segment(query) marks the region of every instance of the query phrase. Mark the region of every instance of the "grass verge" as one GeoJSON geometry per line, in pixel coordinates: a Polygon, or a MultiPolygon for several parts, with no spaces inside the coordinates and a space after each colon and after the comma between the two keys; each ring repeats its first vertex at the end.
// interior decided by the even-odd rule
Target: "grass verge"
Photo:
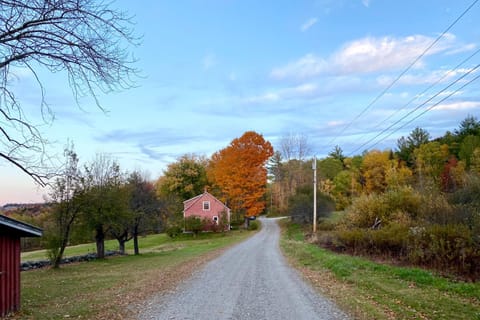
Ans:
{"type": "Polygon", "coordinates": [[[336,301],[338,305],[358,319],[480,319],[480,284],[460,282],[437,276],[428,271],[417,268],[406,268],[379,264],[363,258],[337,254],[304,241],[303,232],[299,225],[284,223],[281,244],[282,249],[293,265],[299,269],[312,283],[319,290],[336,301]]]}
{"type": "MultiPolygon", "coordinates": [[[[163,235],[154,235],[140,239],[141,256],[123,256],[96,261],[62,266],[59,270],[46,269],[22,272],[22,311],[13,315],[8,319],[63,319],[67,318],[96,319],[131,319],[138,311],[138,305],[156,293],[172,289],[210,259],[220,254],[223,249],[248,237],[253,232],[237,231],[224,234],[203,234],[193,238],[182,237],[173,240],[163,235]]],[[[73,255],[86,252],[75,247],[71,252],[73,255]]],[[[28,257],[35,257],[34,253],[28,257]]]]}

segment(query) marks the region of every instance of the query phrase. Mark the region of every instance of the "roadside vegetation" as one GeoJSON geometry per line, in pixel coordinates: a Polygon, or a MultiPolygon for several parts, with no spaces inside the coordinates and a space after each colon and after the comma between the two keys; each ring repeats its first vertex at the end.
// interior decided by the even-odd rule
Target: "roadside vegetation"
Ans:
{"type": "MultiPolygon", "coordinates": [[[[446,132],[443,136],[433,139],[427,131],[421,128],[414,129],[409,136],[398,138],[396,150],[369,150],[359,155],[345,156],[339,146],[335,147],[326,158],[317,160],[318,190],[317,195],[318,233],[310,238],[316,245],[337,252],[405,265],[418,266],[452,278],[476,282],[480,277],[480,123],[474,116],[467,116],[453,132],[446,132]],[[329,218],[332,211],[336,214],[329,218]]],[[[278,152],[270,159],[269,168],[272,182],[269,187],[270,211],[282,215],[289,215],[295,223],[312,225],[313,199],[313,174],[311,160],[305,159],[300,151],[304,149],[302,139],[291,137],[282,142],[282,152],[278,152]]]]}
{"type": "Polygon", "coordinates": [[[357,319],[480,319],[480,284],[460,281],[439,276],[434,272],[418,268],[400,267],[388,264],[375,262],[368,259],[344,254],[339,254],[320,247],[305,240],[305,230],[298,224],[284,222],[281,246],[291,263],[302,271],[305,277],[323,293],[334,300],[357,319]]]}
{"type": "MultiPolygon", "coordinates": [[[[115,257],[65,266],[58,270],[48,268],[34,271],[22,272],[22,309],[19,314],[12,315],[9,319],[58,319],[73,318],[96,319],[128,319],[138,312],[142,302],[157,292],[173,289],[175,285],[187,278],[193,272],[229,246],[245,239],[253,233],[240,230],[227,233],[201,233],[195,238],[190,234],[185,234],[172,238],[164,234],[142,237],[139,241],[142,254],[115,257]]],[[[96,246],[92,243],[71,248],[67,246],[66,255],[84,254],[96,246]]],[[[24,253],[23,259],[45,258],[45,251],[24,253]]],[[[129,245],[127,251],[133,252],[133,245],[129,245]]],[[[114,245],[116,241],[109,241],[106,246],[114,245]]]]}

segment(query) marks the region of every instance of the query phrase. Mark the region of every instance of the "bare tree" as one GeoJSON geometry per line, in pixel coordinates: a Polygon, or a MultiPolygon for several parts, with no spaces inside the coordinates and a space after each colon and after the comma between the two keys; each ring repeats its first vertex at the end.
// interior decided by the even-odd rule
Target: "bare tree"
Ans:
{"type": "Polygon", "coordinates": [[[43,169],[46,142],[35,124],[29,121],[15,93],[15,73],[28,71],[33,77],[40,88],[40,106],[44,120],[48,122],[53,119],[53,113],[46,101],[44,81],[40,75],[40,70],[45,69],[51,72],[66,72],[73,95],[78,103],[80,97],[87,96],[93,97],[98,107],[102,108],[96,94],[133,86],[131,80],[138,71],[131,66],[135,60],[128,55],[129,45],[136,45],[138,40],[133,34],[131,18],[123,12],[111,8],[111,3],[98,0],[0,0],[0,157],[9,162],[30,176],[40,185],[44,185],[45,177],[43,169]]]}
{"type": "Polygon", "coordinates": [[[293,159],[297,159],[298,160],[303,161],[310,152],[310,145],[309,147],[307,136],[300,134],[294,134],[290,133],[287,135],[283,136],[280,142],[280,146],[282,153],[283,158],[288,162],[293,159]]]}

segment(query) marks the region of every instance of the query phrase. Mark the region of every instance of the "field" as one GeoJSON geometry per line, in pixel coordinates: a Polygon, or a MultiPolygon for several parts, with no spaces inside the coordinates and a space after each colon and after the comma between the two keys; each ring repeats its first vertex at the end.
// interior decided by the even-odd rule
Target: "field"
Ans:
{"type": "MultiPolygon", "coordinates": [[[[22,311],[8,319],[63,319],[67,318],[96,319],[130,319],[142,302],[155,293],[171,289],[202,265],[231,245],[248,237],[253,232],[235,231],[224,234],[202,234],[194,238],[189,234],[173,240],[162,234],[140,238],[140,256],[130,255],[83,263],[62,266],[59,270],[46,269],[22,272],[22,311]]],[[[69,247],[66,255],[78,255],[93,251],[93,244],[69,247]]],[[[21,260],[45,259],[45,251],[24,253],[21,260]]],[[[107,242],[107,248],[115,249],[116,242],[107,242]]]]}
{"type": "Polygon", "coordinates": [[[351,313],[357,319],[480,319],[480,283],[473,283],[460,282],[438,276],[428,271],[416,268],[405,268],[376,263],[366,259],[333,253],[318,246],[304,242],[303,230],[297,225],[284,224],[284,230],[281,242],[281,247],[293,265],[299,269],[322,293],[336,301],[343,308],[351,313]]]}

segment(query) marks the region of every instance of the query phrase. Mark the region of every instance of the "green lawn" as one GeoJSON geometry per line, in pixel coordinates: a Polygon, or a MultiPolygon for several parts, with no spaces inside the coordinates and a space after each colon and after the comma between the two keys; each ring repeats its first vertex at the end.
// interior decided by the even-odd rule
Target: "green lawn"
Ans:
{"type": "MultiPolygon", "coordinates": [[[[146,252],[157,249],[157,247],[172,241],[167,235],[162,233],[163,234],[159,234],[151,235],[139,238],[139,246],[141,247],[141,251],[146,252]]],[[[96,251],[95,243],[90,243],[67,247],[65,253],[65,257],[69,257],[87,254],[92,252],[95,253],[96,251]]],[[[46,250],[36,250],[38,251],[25,252],[21,254],[21,258],[22,262],[27,261],[43,260],[48,259],[46,250]]],[[[118,240],[107,240],[105,243],[105,250],[112,250],[110,251],[118,250],[118,240]]],[[[133,253],[133,241],[126,242],[126,253],[133,253]]]]}
{"type": "MultiPolygon", "coordinates": [[[[224,234],[203,234],[194,238],[189,234],[173,240],[162,234],[140,238],[141,256],[128,255],[96,261],[62,266],[59,270],[47,269],[22,272],[22,311],[12,318],[17,319],[61,319],[70,318],[93,319],[122,319],[129,318],[128,309],[158,291],[167,290],[191,273],[192,269],[204,262],[221,249],[247,238],[253,232],[237,231],[224,234]]],[[[67,250],[69,255],[82,254],[93,250],[93,244],[72,247],[67,250]]],[[[30,252],[23,255],[23,259],[44,259],[44,252],[30,252]]],[[[115,242],[108,242],[107,247],[115,250],[115,242]]]]}
{"type": "Polygon", "coordinates": [[[480,283],[473,283],[459,282],[434,275],[428,271],[417,268],[405,268],[376,263],[366,259],[333,253],[317,246],[303,241],[303,232],[297,225],[287,225],[282,236],[281,247],[296,267],[300,268],[309,279],[322,291],[333,298],[341,306],[359,319],[480,319],[480,283]]]}

